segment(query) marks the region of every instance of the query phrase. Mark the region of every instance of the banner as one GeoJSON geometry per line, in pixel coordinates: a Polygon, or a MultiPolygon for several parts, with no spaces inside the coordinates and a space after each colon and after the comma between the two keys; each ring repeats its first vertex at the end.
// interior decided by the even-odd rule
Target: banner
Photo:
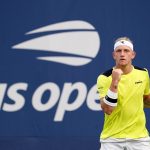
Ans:
{"type": "MultiPolygon", "coordinates": [[[[1,20],[0,27],[0,97],[0,116],[1,120],[0,127],[0,149],[5,150],[12,149],[19,150],[32,149],[57,150],[62,149],[67,150],[93,150],[99,149],[100,145],[99,140],[99,136],[103,126],[104,116],[99,103],[99,97],[96,87],[97,76],[104,71],[111,68],[114,64],[112,56],[114,40],[119,37],[124,36],[128,36],[134,43],[135,50],[137,54],[133,64],[140,67],[146,67],[149,71],[149,51],[148,47],[150,30],[149,29],[150,23],[149,19],[150,5],[150,1],[124,1],[118,0],[114,1],[100,0],[75,0],[77,1],[69,0],[46,0],[42,1],[38,0],[24,1],[15,0],[11,1],[2,1],[0,7],[0,16],[1,20]]],[[[147,126],[150,131],[150,120],[147,116],[147,126]]],[[[146,116],[150,115],[149,109],[146,109],[146,116]]]]}

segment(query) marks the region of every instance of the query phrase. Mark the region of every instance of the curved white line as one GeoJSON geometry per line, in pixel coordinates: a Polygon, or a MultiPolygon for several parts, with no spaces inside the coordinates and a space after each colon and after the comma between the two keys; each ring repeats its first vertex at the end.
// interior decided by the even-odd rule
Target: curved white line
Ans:
{"type": "Polygon", "coordinates": [[[100,47],[100,41],[98,33],[95,31],[77,31],[75,32],[64,32],[62,33],[52,34],[36,38],[23,42],[12,47],[13,48],[17,49],[34,50],[46,51],[53,52],[57,52],[69,54],[73,54],[81,56],[89,57],[93,58],[96,57],[100,47]]]}
{"type": "Polygon", "coordinates": [[[51,31],[62,30],[66,30],[81,29],[90,29],[94,30],[95,29],[94,26],[93,26],[89,23],[85,21],[77,20],[73,21],[68,21],[59,23],[53,24],[43,27],[36,29],[26,33],[27,34],[32,34],[37,33],[51,31]]]}
{"type": "Polygon", "coordinates": [[[71,57],[63,56],[65,57],[61,56],[53,56],[49,57],[37,57],[37,59],[48,61],[50,61],[64,64],[74,66],[79,66],[84,65],[92,61],[92,59],[79,57],[71,57]]]}

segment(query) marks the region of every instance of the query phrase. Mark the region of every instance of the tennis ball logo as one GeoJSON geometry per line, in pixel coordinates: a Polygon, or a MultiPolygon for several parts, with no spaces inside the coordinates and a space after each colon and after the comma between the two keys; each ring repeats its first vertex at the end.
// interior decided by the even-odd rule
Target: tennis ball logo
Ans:
{"type": "Polygon", "coordinates": [[[12,48],[22,50],[20,49],[29,50],[44,51],[49,52],[54,55],[36,57],[38,58],[37,59],[46,61],[50,61],[58,63],[60,63],[73,66],[80,66],[85,65],[91,62],[97,55],[100,48],[100,38],[98,33],[93,26],[89,23],[84,21],[77,20],[75,21],[69,21],[53,24],[33,30],[25,34],[28,35],[37,35],[42,33],[43,35],[43,33],[46,35],[39,36],[23,42],[13,46],[12,48]]]}

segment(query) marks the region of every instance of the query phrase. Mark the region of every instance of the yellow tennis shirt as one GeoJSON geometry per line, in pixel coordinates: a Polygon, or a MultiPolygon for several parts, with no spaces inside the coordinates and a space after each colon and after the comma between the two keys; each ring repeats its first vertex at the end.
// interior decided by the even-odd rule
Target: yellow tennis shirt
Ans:
{"type": "MultiPolygon", "coordinates": [[[[128,74],[124,75],[121,76],[121,79],[118,86],[118,95],[117,106],[114,110],[111,115],[109,115],[105,114],[105,117],[103,130],[101,134],[101,138],[104,139],[109,137],[116,138],[131,138],[135,139],[136,138],[140,138],[149,136],[149,134],[145,126],[146,122],[145,115],[143,108],[144,106],[143,99],[143,95],[147,95],[150,93],[149,82],[149,75],[147,70],[136,67],[134,67],[132,71],[128,74]]],[[[111,75],[112,73],[112,69],[111,69],[100,75],[97,80],[97,85],[98,91],[100,95],[100,98],[105,97],[110,86],[112,79],[111,75]]]]}

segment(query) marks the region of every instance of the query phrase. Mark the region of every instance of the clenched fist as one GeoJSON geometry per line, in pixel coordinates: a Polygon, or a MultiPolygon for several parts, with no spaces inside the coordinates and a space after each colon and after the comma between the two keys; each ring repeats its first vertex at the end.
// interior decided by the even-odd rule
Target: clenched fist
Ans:
{"type": "Polygon", "coordinates": [[[120,69],[113,69],[112,74],[112,81],[110,89],[115,92],[116,92],[118,85],[119,82],[121,78],[121,76],[123,73],[124,72],[120,69]]]}
{"type": "Polygon", "coordinates": [[[122,76],[123,72],[121,69],[113,69],[112,74],[112,80],[117,81],[119,81],[121,78],[121,74],[122,76]]]}

